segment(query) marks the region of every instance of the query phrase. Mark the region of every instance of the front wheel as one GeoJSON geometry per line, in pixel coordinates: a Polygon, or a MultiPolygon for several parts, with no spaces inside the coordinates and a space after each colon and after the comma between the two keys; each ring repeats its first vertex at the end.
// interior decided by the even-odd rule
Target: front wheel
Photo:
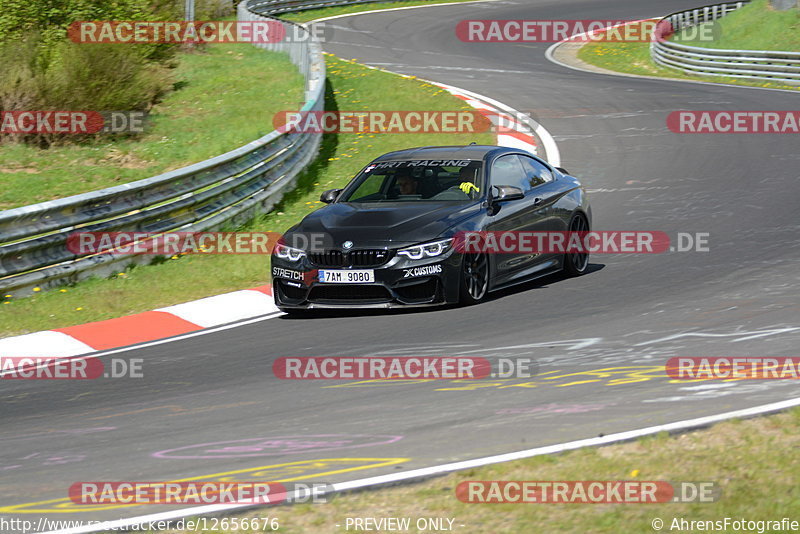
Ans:
{"type": "MultiPolygon", "coordinates": [[[[577,252],[565,254],[563,270],[565,274],[571,277],[579,276],[585,273],[588,267],[589,261],[589,252],[577,252]]],[[[587,219],[583,214],[577,212],[573,217],[570,223],[569,232],[589,232],[589,225],[587,219]]]]}
{"type": "Polygon", "coordinates": [[[462,264],[460,280],[460,303],[468,305],[477,303],[483,300],[488,292],[489,280],[489,259],[485,253],[465,255],[462,264]]]}

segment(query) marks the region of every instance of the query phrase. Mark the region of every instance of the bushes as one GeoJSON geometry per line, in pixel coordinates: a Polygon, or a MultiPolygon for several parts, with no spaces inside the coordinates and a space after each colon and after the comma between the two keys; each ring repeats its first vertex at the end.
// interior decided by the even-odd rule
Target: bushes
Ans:
{"type": "Polygon", "coordinates": [[[183,8],[179,0],[83,0],[3,0],[3,7],[0,11],[0,41],[20,40],[26,37],[30,32],[35,31],[41,34],[43,42],[49,45],[65,38],[67,28],[71,22],[89,20],[166,20],[181,16],[183,8]]]}
{"type": "MultiPolygon", "coordinates": [[[[124,21],[139,20],[182,20],[184,16],[184,0],[3,0],[3,5],[0,11],[0,41],[17,40],[22,38],[32,31],[41,32],[46,43],[53,43],[64,38],[69,24],[75,21],[110,20],[124,21]]],[[[200,20],[213,20],[233,13],[234,2],[230,0],[195,0],[195,19],[200,20]]]]}
{"type": "MultiPolygon", "coordinates": [[[[74,111],[149,110],[170,87],[171,79],[168,68],[162,63],[149,60],[136,47],[107,44],[82,45],[63,40],[48,45],[40,33],[29,33],[25,38],[0,44],[0,54],[4,76],[0,77],[0,111],[65,110],[74,111]]],[[[23,142],[36,144],[44,148],[56,142],[79,139],[74,135],[64,134],[2,134],[0,142],[23,142]]]]}
{"type": "MultiPolygon", "coordinates": [[[[66,39],[66,30],[73,21],[98,20],[179,20],[183,18],[184,0],[37,0],[4,0],[0,16],[0,98],[0,111],[71,110],[122,111],[149,110],[173,84],[169,72],[177,47],[169,44],[76,44],[66,39]]],[[[0,143],[21,141],[46,147],[53,143],[77,139],[75,135],[41,134],[0,134],[0,143]]],[[[226,0],[197,0],[197,19],[217,18],[229,13],[232,4],[226,0]]]]}
{"type": "Polygon", "coordinates": [[[156,64],[151,64],[137,54],[133,47],[101,44],[88,46],[62,42],[57,51],[58,59],[51,63],[46,75],[47,85],[43,95],[45,102],[61,109],[134,110],[148,109],[165,92],[167,80],[162,68],[156,64]]]}

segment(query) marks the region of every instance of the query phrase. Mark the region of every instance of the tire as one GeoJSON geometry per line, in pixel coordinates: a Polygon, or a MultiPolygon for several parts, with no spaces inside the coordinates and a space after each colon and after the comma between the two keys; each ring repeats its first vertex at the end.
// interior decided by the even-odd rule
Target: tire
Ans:
{"type": "MultiPolygon", "coordinates": [[[[572,253],[566,254],[564,260],[563,271],[567,276],[572,277],[583,275],[587,271],[589,263],[589,252],[583,253],[572,253]]],[[[580,213],[576,213],[571,220],[569,227],[569,232],[586,232],[590,231],[588,222],[585,216],[580,213]]]]}
{"type": "Polygon", "coordinates": [[[489,281],[489,258],[484,252],[479,254],[470,254],[464,255],[460,276],[460,284],[459,303],[463,305],[470,305],[478,303],[485,299],[488,293],[489,281]]]}

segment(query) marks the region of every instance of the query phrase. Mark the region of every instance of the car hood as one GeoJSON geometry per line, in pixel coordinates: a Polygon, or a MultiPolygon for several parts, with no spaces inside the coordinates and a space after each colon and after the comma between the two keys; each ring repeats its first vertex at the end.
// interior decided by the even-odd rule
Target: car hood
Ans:
{"type": "Polygon", "coordinates": [[[395,248],[419,243],[436,238],[467,216],[479,209],[479,203],[429,202],[420,203],[400,202],[368,204],[335,203],[324,207],[308,215],[295,227],[285,234],[288,239],[293,233],[322,233],[326,235],[325,242],[326,247],[340,248],[345,241],[353,241],[355,248],[395,248]]]}

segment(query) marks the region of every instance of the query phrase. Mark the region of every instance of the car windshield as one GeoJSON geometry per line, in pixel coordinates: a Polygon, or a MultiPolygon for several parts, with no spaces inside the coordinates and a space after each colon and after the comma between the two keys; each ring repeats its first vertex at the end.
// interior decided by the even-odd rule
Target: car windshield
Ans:
{"type": "Polygon", "coordinates": [[[368,203],[391,202],[471,201],[480,198],[483,188],[481,168],[483,162],[468,160],[409,160],[405,161],[383,161],[371,163],[349,184],[338,198],[336,202],[368,203]]]}

